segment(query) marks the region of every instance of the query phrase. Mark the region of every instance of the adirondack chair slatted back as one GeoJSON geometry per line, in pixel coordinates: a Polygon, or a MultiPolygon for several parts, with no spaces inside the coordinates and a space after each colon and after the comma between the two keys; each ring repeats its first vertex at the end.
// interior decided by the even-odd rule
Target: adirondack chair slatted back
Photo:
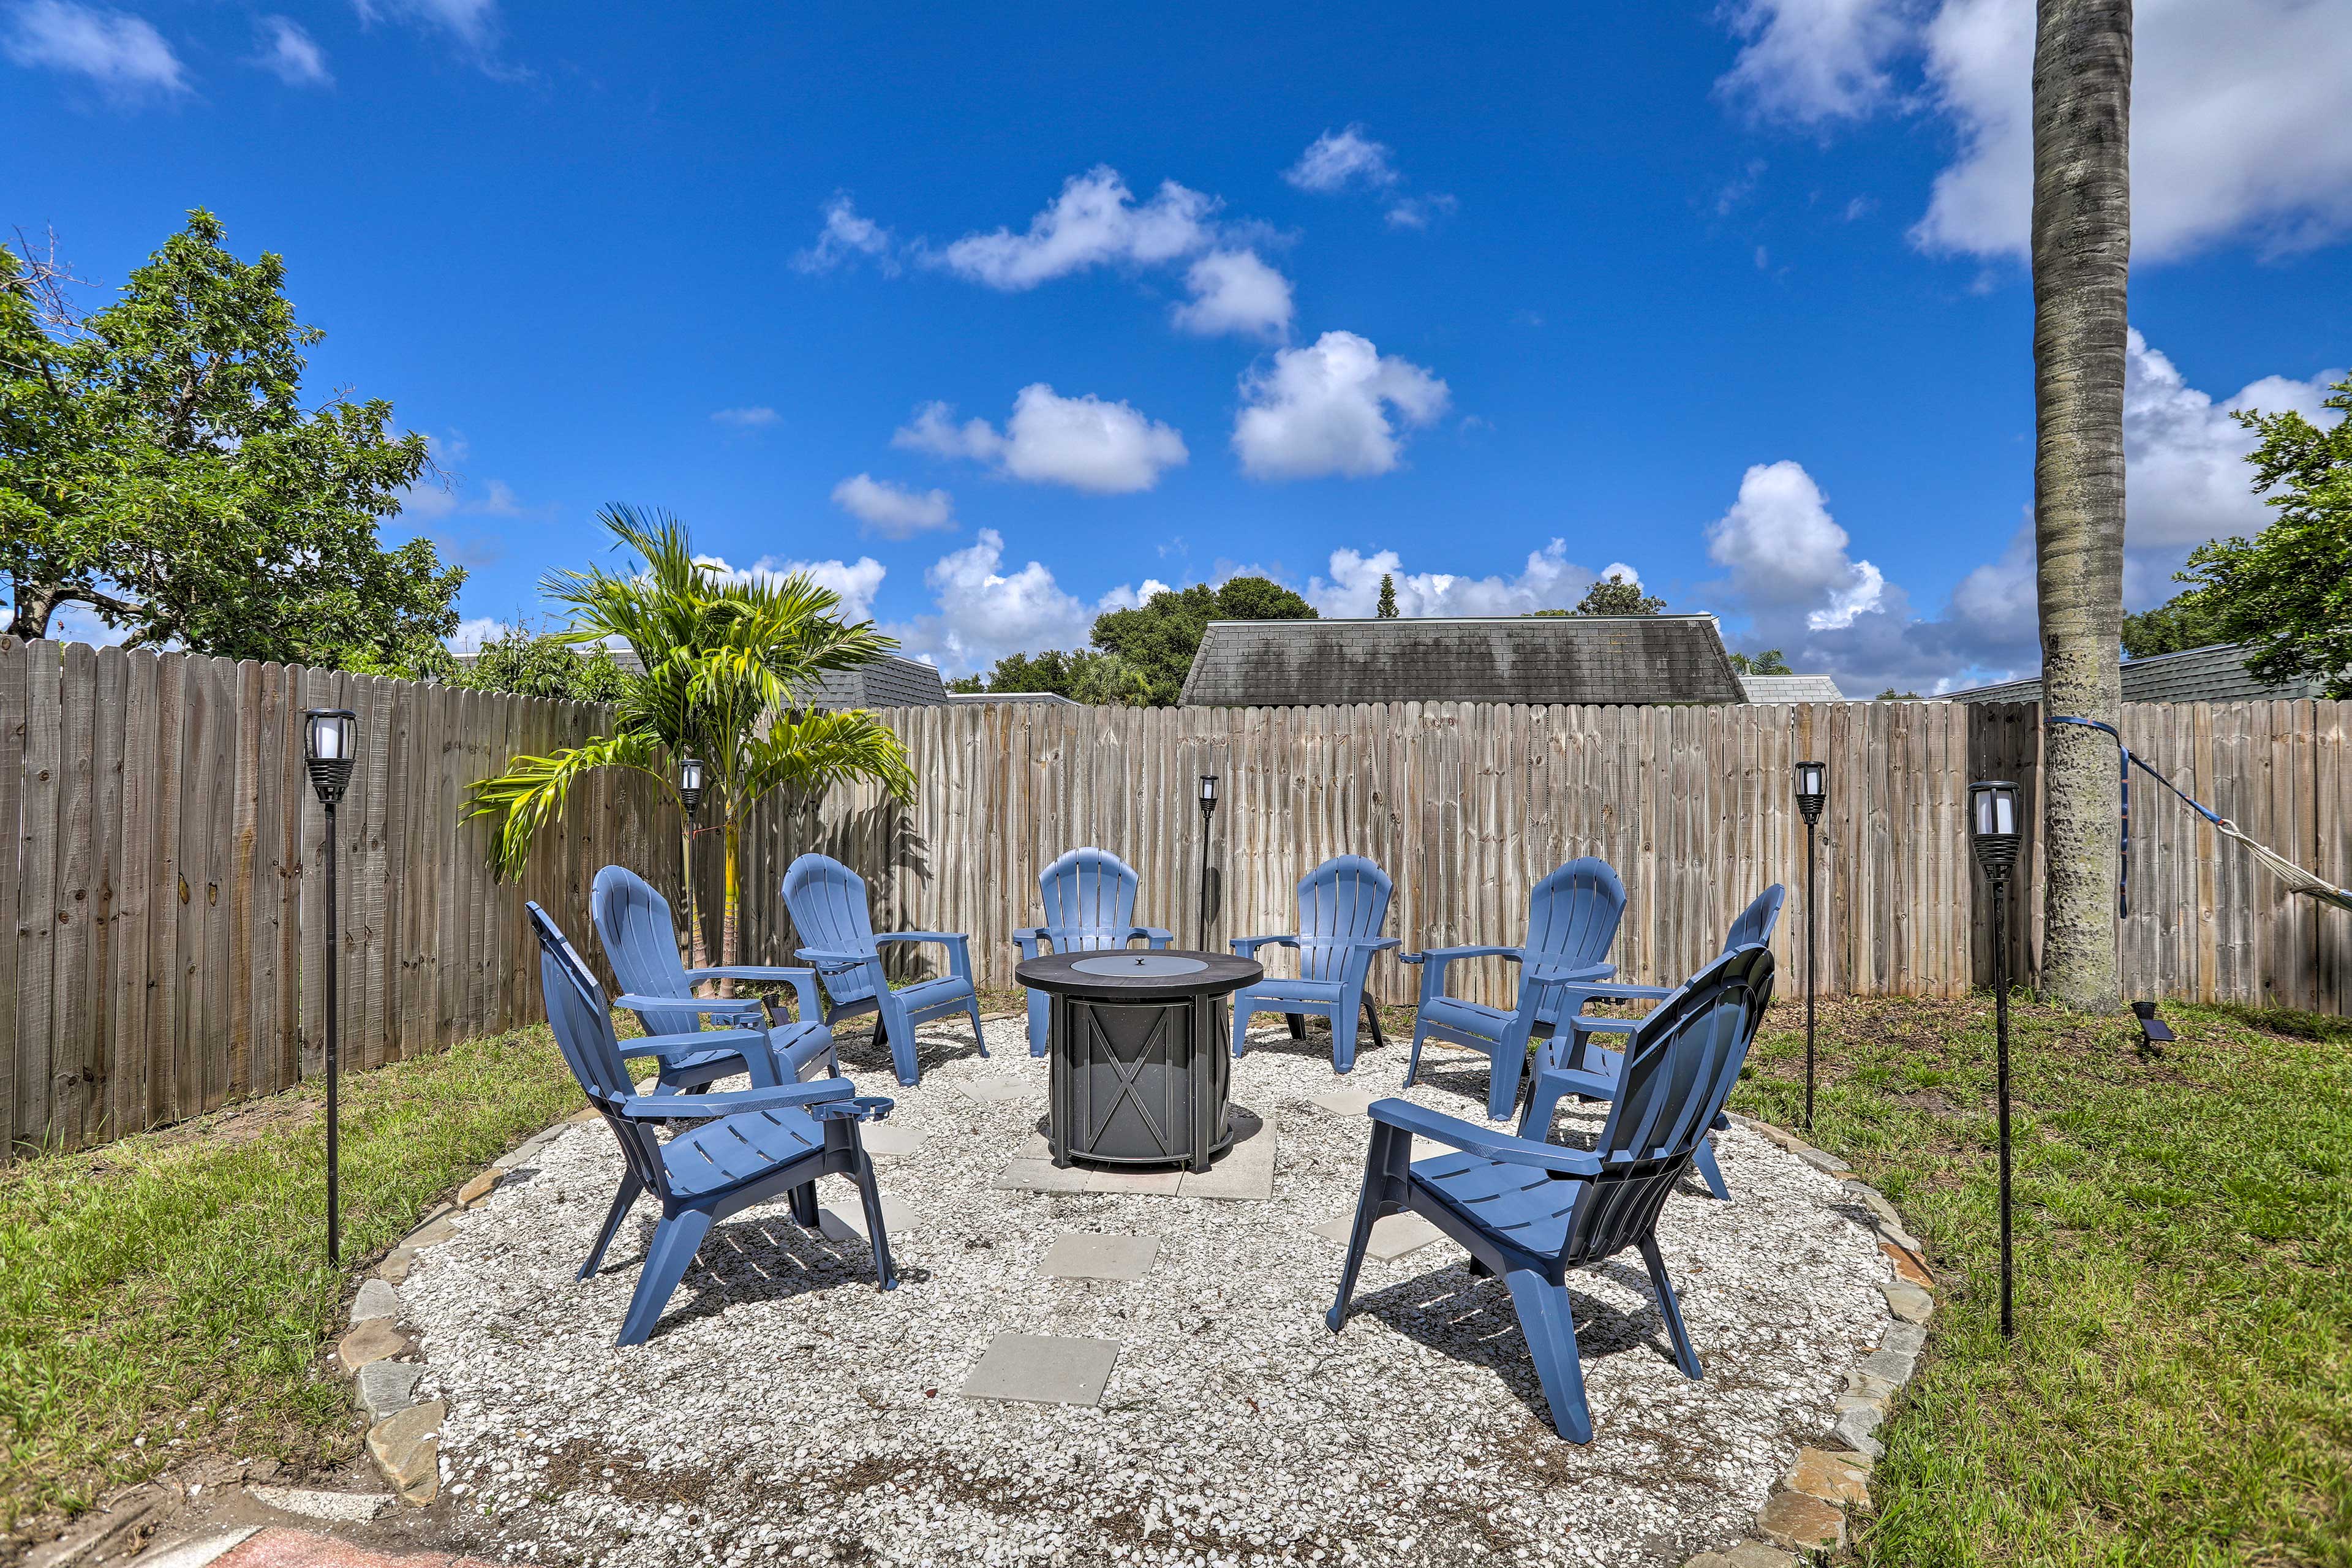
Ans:
{"type": "Polygon", "coordinates": [[[1307,981],[1334,982],[1342,981],[1351,942],[1378,940],[1382,934],[1392,893],[1392,880],[1379,866],[1361,857],[1346,854],[1324,862],[1297,884],[1299,975],[1307,981]]]}
{"type": "MultiPolygon", "coordinates": [[[[782,881],[783,899],[803,946],[814,950],[849,954],[872,954],[877,951],[868,909],[866,885],[862,878],[843,864],[821,855],[805,854],[793,860],[782,881]]],[[[824,990],[836,1005],[860,1001],[876,994],[868,971],[857,968],[823,975],[824,990]]]]}
{"type": "Polygon", "coordinates": [[[1647,1235],[1666,1198],[1690,1166],[1693,1152],[1727,1098],[1772,994],[1774,965],[1768,948],[1748,944],[1719,956],[1646,1017],[1628,1046],[1614,1101],[1593,1150],[1609,1166],[1579,1204],[1567,1244],[1571,1259],[1598,1259],[1611,1255],[1647,1235]]]}
{"type": "Polygon", "coordinates": [[[1126,947],[1128,931],[1132,929],[1140,876],[1116,855],[1091,846],[1065,853],[1040,874],[1039,884],[1045,927],[1056,952],[1103,951],[1126,947]]]}
{"type": "Polygon", "coordinates": [[[626,1068],[602,989],[571,942],[534,900],[526,909],[542,949],[541,981],[551,1027],[561,1051],[593,1107],[600,1111],[623,1149],[625,1160],[640,1181],[656,1193],[667,1193],[667,1173],[658,1143],[649,1127],[617,1114],[618,1107],[637,1093],[626,1068]]]}
{"type": "Polygon", "coordinates": [[[1731,925],[1721,951],[1727,953],[1743,945],[1769,945],[1777,925],[1785,897],[1784,888],[1776,882],[1748,904],[1731,925]]]}
{"type": "Polygon", "coordinates": [[[1572,966],[1603,963],[1621,922],[1626,901],[1623,885],[1608,862],[1589,857],[1572,859],[1541,879],[1531,891],[1525,949],[1530,959],[1539,954],[1572,966]]]}
{"type": "MultiPolygon", "coordinates": [[[[676,942],[676,929],[670,906],[659,892],[627,868],[614,864],[599,870],[592,886],[590,919],[623,994],[687,996],[692,992],[676,942]]],[[[702,1015],[688,1010],[639,1011],[640,1023],[648,1035],[691,1033],[702,1028],[702,1015]]]]}

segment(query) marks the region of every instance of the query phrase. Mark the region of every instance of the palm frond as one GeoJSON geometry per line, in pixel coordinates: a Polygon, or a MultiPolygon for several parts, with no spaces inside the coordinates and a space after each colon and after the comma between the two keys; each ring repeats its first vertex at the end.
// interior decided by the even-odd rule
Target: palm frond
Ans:
{"type": "Polygon", "coordinates": [[[836,784],[864,780],[874,781],[902,800],[913,795],[916,784],[903,745],[897,735],[866,711],[855,710],[779,716],[770,729],[751,744],[742,788],[745,805],[778,786],[814,795],[836,784]]]}
{"type": "Polygon", "coordinates": [[[669,785],[669,753],[656,737],[640,731],[621,731],[546,756],[524,754],[511,758],[505,772],[475,783],[469,796],[467,818],[497,818],[489,859],[500,881],[518,876],[528,863],[530,848],[540,830],[551,822],[561,822],[572,789],[585,774],[605,768],[625,768],[645,773],[669,785]]]}

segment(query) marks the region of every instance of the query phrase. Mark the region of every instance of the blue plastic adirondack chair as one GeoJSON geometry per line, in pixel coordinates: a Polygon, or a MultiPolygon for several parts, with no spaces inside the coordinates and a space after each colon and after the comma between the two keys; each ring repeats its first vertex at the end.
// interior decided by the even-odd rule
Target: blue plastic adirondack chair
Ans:
{"type": "Polygon", "coordinates": [[[1392,1099],[1376,1101],[1365,1175],[1338,1296],[1326,1321],[1335,1332],[1344,1326],[1364,1253],[1376,1219],[1402,1210],[1418,1214],[1470,1252],[1473,1271],[1504,1279],[1559,1436],[1581,1444],[1592,1436],[1564,1273],[1636,1247],[1647,1268],[1678,1365],[1694,1381],[1703,1374],[1655,1238],[1656,1216],[1691,1164],[1695,1148],[1730,1091],[1772,990],[1773,962],[1768,948],[1748,945],[1717,959],[1642,1022],[1626,1052],[1626,1069],[1609,1117],[1591,1152],[1517,1137],[1392,1099]],[[1454,1151],[1414,1162],[1411,1146],[1416,1135],[1454,1151]]]}
{"type": "Polygon", "coordinates": [[[824,1016],[825,1024],[869,1013],[877,1016],[877,1037],[888,1045],[899,1084],[911,1088],[919,1082],[916,1028],[919,1024],[961,1012],[969,1016],[981,1056],[987,1056],[965,934],[917,931],[875,933],[870,921],[866,882],[847,867],[822,855],[805,854],[793,861],[782,880],[782,894],[799,936],[808,944],[796,954],[817,970],[831,1005],[824,1016]],[[885,973],[880,944],[909,942],[940,943],[948,946],[950,973],[893,990],[885,973]]]}
{"type": "Polygon", "coordinates": [[[1293,1038],[1304,1037],[1304,1018],[1310,1014],[1331,1021],[1334,1070],[1346,1075],[1355,1063],[1359,1014],[1369,1017],[1375,1045],[1385,1046],[1376,1007],[1362,994],[1371,960],[1379,952],[1402,947],[1400,939],[1381,937],[1392,892],[1392,879],[1371,860],[1348,854],[1323,862],[1297,885],[1298,929],[1295,933],[1232,939],[1234,952],[1253,959],[1268,945],[1294,948],[1299,954],[1297,977],[1267,977],[1238,993],[1234,1000],[1233,1049],[1236,1058],[1246,1054],[1246,1033],[1252,1014],[1258,1011],[1286,1014],[1293,1038]]]}
{"type": "MultiPolygon", "coordinates": [[[[1039,875],[1039,888],[1045,920],[1039,926],[1014,931],[1013,937],[1025,961],[1045,953],[1107,951],[1125,948],[1136,937],[1145,938],[1150,950],[1165,949],[1173,938],[1170,931],[1133,923],[1140,877],[1116,855],[1094,847],[1064,853],[1039,875]]],[[[1033,989],[1028,992],[1027,1016],[1029,1050],[1034,1057],[1046,1054],[1050,1003],[1047,994],[1033,989]]]]}
{"type": "MultiPolygon", "coordinates": [[[[600,870],[592,885],[591,919],[623,994],[613,1005],[635,1012],[647,1036],[689,1035],[702,1027],[701,1017],[716,1017],[727,1027],[763,1027],[775,1066],[770,1076],[754,1083],[803,1080],[824,1071],[839,1075],[830,1030],[823,1025],[814,970],[774,966],[735,966],[687,969],[679,959],[670,906],[658,891],[628,869],[614,864],[600,870]],[[718,978],[759,984],[791,984],[799,996],[800,1020],[779,1022],[759,998],[702,998],[691,994],[694,984],[718,978]]],[[[665,1072],[665,1088],[677,1082],[665,1072]]]]}
{"type": "MultiPolygon", "coordinates": [[[[1627,984],[1612,982],[1567,987],[1566,1040],[1559,1033],[1544,1047],[1518,1131],[1521,1137],[1548,1138],[1559,1100],[1570,1092],[1599,1100],[1612,1099],[1622,1062],[1622,1052],[1591,1045],[1593,1034],[1629,1035],[1638,1028],[1639,1019],[1584,1017],[1580,1010],[1590,1001],[1659,1000],[1674,994],[1675,988],[1627,984]]],[[[1727,954],[1748,944],[1769,945],[1786,896],[1782,886],[1775,883],[1754,900],[1731,924],[1720,952],[1727,954]]],[[[1702,1138],[1694,1154],[1695,1163],[1713,1197],[1727,1202],[1729,1196],[1709,1138],[1702,1138]]],[[[1729,1121],[1718,1114],[1709,1131],[1727,1129],[1729,1121]]]]}
{"type": "Polygon", "coordinates": [[[1492,1121],[1507,1120],[1515,1107],[1531,1039],[1549,1034],[1562,1013],[1564,984],[1608,980],[1615,969],[1605,961],[1624,910],[1625,893],[1616,873],[1601,859],[1580,857],[1545,877],[1531,891],[1526,944],[1519,946],[1463,946],[1402,954],[1402,962],[1424,965],[1412,1050],[1403,1086],[1412,1087],[1424,1039],[1433,1038],[1478,1049],[1492,1058],[1487,1114],[1492,1121]],[[1501,956],[1522,963],[1517,1005],[1508,1012],[1444,995],[1444,971],[1456,959],[1501,956]],[[1541,967],[1545,983],[1533,984],[1529,966],[1541,967]]]}
{"type": "MultiPolygon", "coordinates": [[[[847,1174],[858,1186],[881,1289],[897,1287],[873,1168],[858,1132],[860,1122],[887,1115],[889,1100],[859,1096],[846,1079],[701,1095],[638,1094],[625,1070],[604,994],[575,951],[539,904],[526,906],[542,950],[541,979],[551,1026],[569,1068],[621,1145],[625,1163],[622,1183],[579,1279],[596,1272],[622,1220],[638,1197],[650,1190],[662,1212],[615,1345],[645,1342],[713,1224],[745,1208],[788,1193],[794,1220],[813,1229],[819,1222],[814,1183],[821,1174],[847,1174]],[[656,1123],[691,1121],[665,1143],[654,1135],[656,1123]]],[[[763,1031],[719,1031],[746,1055],[763,1054],[763,1031]]]]}

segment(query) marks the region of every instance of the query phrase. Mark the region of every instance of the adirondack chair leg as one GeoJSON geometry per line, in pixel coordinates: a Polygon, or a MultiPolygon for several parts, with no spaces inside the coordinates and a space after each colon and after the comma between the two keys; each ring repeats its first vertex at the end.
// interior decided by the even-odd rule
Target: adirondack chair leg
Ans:
{"type": "Polygon", "coordinates": [[[1255,1006],[1236,1007],[1231,1027],[1231,1050],[1234,1058],[1239,1059],[1247,1055],[1247,1031],[1256,1010],[1255,1006]]]}
{"type": "Polygon", "coordinates": [[[1295,1040],[1303,1040],[1306,1037],[1306,1020],[1303,1015],[1291,1013],[1285,1016],[1290,1037],[1295,1040]]]}
{"type": "Polygon", "coordinates": [[[820,1227],[821,1220],[814,1183],[808,1182],[790,1189],[787,1195],[790,1213],[794,1222],[805,1229],[815,1230],[820,1227]]]}
{"type": "Polygon", "coordinates": [[[1386,1042],[1380,1017],[1378,1005],[1369,998],[1361,1000],[1360,1008],[1369,1026],[1375,1048],[1385,1049],[1386,1042]]]}
{"type": "Polygon", "coordinates": [[[1729,1195],[1716,1159],[1711,1135],[1703,1134],[1693,1152],[1693,1162],[1713,1197],[1721,1201],[1728,1201],[1729,1195]]]}
{"type": "Polygon", "coordinates": [[[643,1343],[649,1338],[662,1312],[711,1226],[712,1215],[702,1209],[688,1209],[664,1218],[657,1229],[616,1344],[622,1347],[643,1343]]]}
{"type": "Polygon", "coordinates": [[[1341,1331],[1349,1314],[1349,1303],[1375,1222],[1383,1213],[1400,1209],[1409,1178],[1410,1136],[1384,1124],[1375,1124],[1368,1149],[1366,1172],[1335,1304],[1327,1316],[1327,1324],[1334,1334],[1341,1331]]]}
{"type": "Polygon", "coordinates": [[[1335,1073],[1345,1075],[1352,1070],[1356,1054],[1357,1016],[1352,1012],[1348,1012],[1344,1019],[1338,1015],[1346,1009],[1336,1009],[1331,1022],[1332,1031],[1333,1065],[1335,1073]]]}
{"type": "Polygon", "coordinates": [[[974,998],[968,1008],[978,1050],[981,1057],[986,1059],[990,1054],[987,1047],[975,991],[974,998]]]}
{"type": "Polygon", "coordinates": [[[1424,1037],[1423,1030],[1417,1016],[1414,1031],[1411,1044],[1407,1068],[1403,1079],[1402,1087],[1408,1089],[1414,1086],[1417,1069],[1424,1037]]]}
{"type": "Polygon", "coordinates": [[[1530,1089],[1517,1130],[1517,1136],[1541,1142],[1548,1141],[1560,1097],[1560,1090],[1545,1089],[1539,1076],[1530,1089]]]}
{"type": "Polygon", "coordinates": [[[1465,1260],[1468,1272],[1474,1277],[1495,1277],[1495,1271],[1475,1254],[1470,1254],[1465,1260]]]}
{"type": "Polygon", "coordinates": [[[879,1289],[885,1291],[895,1289],[898,1284],[888,1247],[879,1194],[870,1157],[864,1152],[861,1142],[858,1152],[856,1178],[872,1246],[879,1289]]]}
{"type": "MultiPolygon", "coordinates": [[[[912,1088],[918,1085],[919,1078],[915,1031],[909,1025],[887,1033],[887,1037],[896,1073],[901,1087],[912,1088]]],[[[877,1035],[879,1038],[885,1035],[883,1014],[877,1012],[877,1035]]]]}
{"type": "Polygon", "coordinates": [[[1565,1289],[1534,1269],[1513,1269],[1505,1276],[1519,1322],[1528,1343],[1558,1432],[1566,1440],[1587,1445],[1593,1437],[1569,1300],[1565,1289]]]}
{"type": "Polygon", "coordinates": [[[626,1213],[645,1189],[643,1184],[633,1170],[625,1170],[621,1184],[591,1252],[575,1277],[581,1279],[589,1279],[599,1269],[611,1242],[626,1213]]]}
{"type": "Polygon", "coordinates": [[[1679,1310],[1679,1303],[1654,1237],[1646,1236],[1638,1244],[1649,1271],[1678,1364],[1688,1379],[1698,1380],[1704,1373],[1679,1310]]]}
{"type": "Polygon", "coordinates": [[[1488,1121],[1498,1121],[1508,1120],[1518,1100],[1518,1093],[1526,1060],[1526,1051],[1522,1049],[1515,1054],[1507,1043],[1496,1048],[1492,1062],[1487,1113],[1488,1121]]]}
{"type": "Polygon", "coordinates": [[[1042,1058],[1047,1054],[1049,1047],[1049,1006],[1046,994],[1031,989],[1027,994],[1027,1031],[1030,1054],[1034,1058],[1042,1058]]]}

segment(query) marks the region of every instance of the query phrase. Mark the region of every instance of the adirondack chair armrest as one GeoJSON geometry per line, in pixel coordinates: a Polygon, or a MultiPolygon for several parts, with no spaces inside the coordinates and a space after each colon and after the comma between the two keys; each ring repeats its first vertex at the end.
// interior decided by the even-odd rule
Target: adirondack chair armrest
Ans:
{"type": "Polygon", "coordinates": [[[1630,1018],[1579,1016],[1575,1020],[1575,1028],[1581,1033],[1605,1033],[1632,1034],[1637,1031],[1645,1020],[1639,1018],[1630,1018]]]}
{"type": "Polygon", "coordinates": [[[1367,1111],[1372,1120],[1418,1137],[1423,1137],[1467,1153],[1508,1163],[1554,1171],[1569,1175],[1597,1176],[1605,1169],[1598,1154],[1520,1137],[1496,1129],[1475,1125],[1395,1098],[1374,1101],[1367,1111]]]}
{"type": "Polygon", "coordinates": [[[1296,935],[1267,935],[1230,939],[1231,948],[1236,955],[1248,959],[1255,959],[1258,949],[1263,946],[1273,945],[1298,949],[1301,940],[1296,935]]]}
{"type": "Polygon", "coordinates": [[[803,1107],[854,1098],[856,1089],[850,1079],[827,1078],[803,1084],[694,1095],[641,1095],[632,1097],[617,1108],[619,1114],[635,1121],[660,1121],[685,1118],[702,1120],[736,1113],[803,1107]]]}
{"type": "Polygon", "coordinates": [[[757,984],[789,984],[795,992],[803,1017],[814,1018],[820,1005],[817,997],[814,970],[803,967],[764,965],[736,965],[692,969],[687,972],[689,983],[709,980],[732,980],[757,984]]]}
{"type": "Polygon", "coordinates": [[[1049,929],[1042,926],[1014,930],[1011,934],[1011,939],[1019,948],[1024,959],[1033,959],[1043,955],[1045,943],[1050,937],[1049,929]]]}
{"type": "Polygon", "coordinates": [[[797,950],[795,956],[808,962],[817,973],[826,975],[840,973],[858,968],[870,963],[878,963],[878,954],[838,952],[812,949],[797,950]]]}
{"type": "Polygon", "coordinates": [[[1517,946],[1490,945],[1435,948],[1401,954],[1401,961],[1417,964],[1433,962],[1441,967],[1459,959],[1495,956],[1520,962],[1524,956],[1524,950],[1517,946]]]}
{"type": "Polygon", "coordinates": [[[1397,938],[1384,938],[1352,942],[1347,944],[1350,950],[1356,952],[1375,952],[1402,947],[1402,940],[1397,938]]]}
{"type": "Polygon", "coordinates": [[[877,944],[888,943],[940,943],[949,948],[950,973],[959,979],[970,980],[969,933],[921,931],[903,931],[876,934],[877,944]]]}
{"type": "Polygon", "coordinates": [[[1580,984],[1570,988],[1569,996],[1576,1001],[1578,1007],[1590,1001],[1609,1001],[1612,1002],[1654,1000],[1662,1000],[1673,994],[1677,988],[1611,983],[1600,984],[1580,984]]]}
{"type": "Polygon", "coordinates": [[[1130,941],[1139,936],[1145,938],[1150,947],[1157,949],[1164,947],[1173,940],[1173,933],[1168,929],[1138,925],[1129,929],[1125,940],[1130,941]]]}
{"type": "MultiPolygon", "coordinates": [[[[633,1012],[642,1013],[666,1010],[688,1011],[704,1016],[764,1018],[763,1005],[755,998],[719,998],[629,994],[611,999],[611,1005],[633,1012]]],[[[709,1039],[707,1035],[682,1035],[674,1037],[684,1039],[709,1039]]],[[[623,1042],[625,1050],[635,1042],[623,1042]]]]}
{"type": "Polygon", "coordinates": [[[755,1045],[765,1050],[769,1038],[766,1029],[733,1028],[634,1037],[618,1041],[619,1053],[624,1058],[651,1056],[666,1060],[673,1057],[729,1048],[744,1051],[755,1045]]]}

